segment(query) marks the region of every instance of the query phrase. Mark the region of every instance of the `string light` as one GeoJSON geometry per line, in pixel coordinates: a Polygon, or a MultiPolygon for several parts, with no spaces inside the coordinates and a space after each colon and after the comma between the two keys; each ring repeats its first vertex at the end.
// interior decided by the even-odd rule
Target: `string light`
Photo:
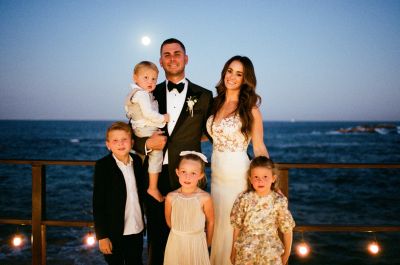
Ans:
{"type": "Polygon", "coordinates": [[[301,257],[307,257],[309,254],[311,250],[311,249],[308,243],[305,242],[303,232],[302,233],[302,239],[300,243],[298,245],[297,243],[296,250],[297,254],[301,257]]]}
{"type": "Polygon", "coordinates": [[[24,243],[24,236],[21,234],[19,233],[17,233],[12,237],[11,242],[12,246],[17,248],[22,247],[22,246],[24,243]]]}
{"type": "Polygon", "coordinates": [[[296,250],[297,254],[301,257],[305,257],[309,255],[310,251],[310,247],[306,242],[302,242],[297,245],[296,250]]]}
{"type": "MultiPolygon", "coordinates": [[[[307,257],[310,253],[311,251],[311,247],[304,239],[303,231],[301,234],[302,236],[301,242],[296,245],[296,251],[297,255],[303,258],[307,257]]],[[[11,241],[11,245],[16,248],[21,248],[24,244],[26,240],[25,236],[17,230],[17,233],[12,236],[11,241]]],[[[376,235],[374,233],[374,240],[370,242],[367,246],[367,251],[372,255],[377,255],[381,252],[381,247],[378,242],[376,238],[376,235]]],[[[83,240],[85,245],[88,247],[92,247],[96,245],[96,239],[95,234],[91,231],[89,231],[85,236],[83,240]]],[[[33,235],[31,235],[31,240],[33,239],[33,235]]]]}
{"type": "Polygon", "coordinates": [[[378,243],[376,242],[378,241],[374,241],[374,242],[369,243],[367,248],[369,252],[373,255],[377,255],[380,251],[380,247],[378,243]]]}
{"type": "Polygon", "coordinates": [[[367,246],[367,249],[369,253],[373,255],[377,255],[380,251],[381,250],[380,245],[379,246],[376,236],[375,232],[374,234],[373,232],[374,240],[370,242],[367,246]]]}
{"type": "Polygon", "coordinates": [[[96,241],[95,236],[93,232],[89,232],[85,237],[84,241],[87,246],[91,247],[95,245],[96,243],[96,241]]]}

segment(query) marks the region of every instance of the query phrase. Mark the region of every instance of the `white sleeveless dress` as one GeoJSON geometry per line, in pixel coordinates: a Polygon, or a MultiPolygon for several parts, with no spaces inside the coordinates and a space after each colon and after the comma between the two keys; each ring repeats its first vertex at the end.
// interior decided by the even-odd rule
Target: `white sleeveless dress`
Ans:
{"type": "Polygon", "coordinates": [[[186,196],[177,192],[173,192],[171,218],[171,229],[166,246],[164,258],[164,265],[210,265],[205,229],[205,215],[202,208],[200,194],[196,193],[190,196],[186,196]]]}
{"type": "Polygon", "coordinates": [[[242,124],[239,116],[236,115],[225,118],[218,122],[213,122],[213,115],[207,121],[207,130],[213,140],[213,149],[211,163],[211,195],[213,200],[215,217],[214,224],[214,231],[211,249],[211,258],[210,256],[211,265],[231,265],[230,258],[233,234],[233,228],[230,222],[230,215],[233,204],[239,194],[247,188],[247,172],[250,162],[247,154],[247,150],[249,142],[240,131],[242,124]]]}

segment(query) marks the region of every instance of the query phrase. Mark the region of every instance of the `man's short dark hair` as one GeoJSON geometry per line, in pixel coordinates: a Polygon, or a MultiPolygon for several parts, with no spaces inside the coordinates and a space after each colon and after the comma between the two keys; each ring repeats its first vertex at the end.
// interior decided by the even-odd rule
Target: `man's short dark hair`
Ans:
{"type": "Polygon", "coordinates": [[[162,49],[164,45],[176,43],[180,45],[184,51],[185,55],[186,54],[186,50],[184,45],[180,40],[173,38],[168,38],[170,39],[166,39],[161,45],[160,50],[160,54],[162,53],[162,49]]]}

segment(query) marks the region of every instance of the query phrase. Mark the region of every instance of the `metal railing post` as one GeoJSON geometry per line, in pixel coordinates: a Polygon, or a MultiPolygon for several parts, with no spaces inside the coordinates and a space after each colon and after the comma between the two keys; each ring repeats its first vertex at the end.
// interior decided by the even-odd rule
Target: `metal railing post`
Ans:
{"type": "Polygon", "coordinates": [[[46,229],[42,222],[45,218],[46,204],[46,187],[45,166],[43,165],[32,164],[32,265],[46,265],[46,229]]]}

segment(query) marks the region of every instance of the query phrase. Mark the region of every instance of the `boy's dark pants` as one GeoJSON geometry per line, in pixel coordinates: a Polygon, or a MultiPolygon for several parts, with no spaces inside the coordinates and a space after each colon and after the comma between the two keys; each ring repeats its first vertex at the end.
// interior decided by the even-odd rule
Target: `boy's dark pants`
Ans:
{"type": "Polygon", "coordinates": [[[112,254],[104,255],[106,262],[110,265],[143,265],[142,257],[143,247],[143,231],[137,234],[127,235],[118,240],[111,240],[112,246],[112,254]]]}

